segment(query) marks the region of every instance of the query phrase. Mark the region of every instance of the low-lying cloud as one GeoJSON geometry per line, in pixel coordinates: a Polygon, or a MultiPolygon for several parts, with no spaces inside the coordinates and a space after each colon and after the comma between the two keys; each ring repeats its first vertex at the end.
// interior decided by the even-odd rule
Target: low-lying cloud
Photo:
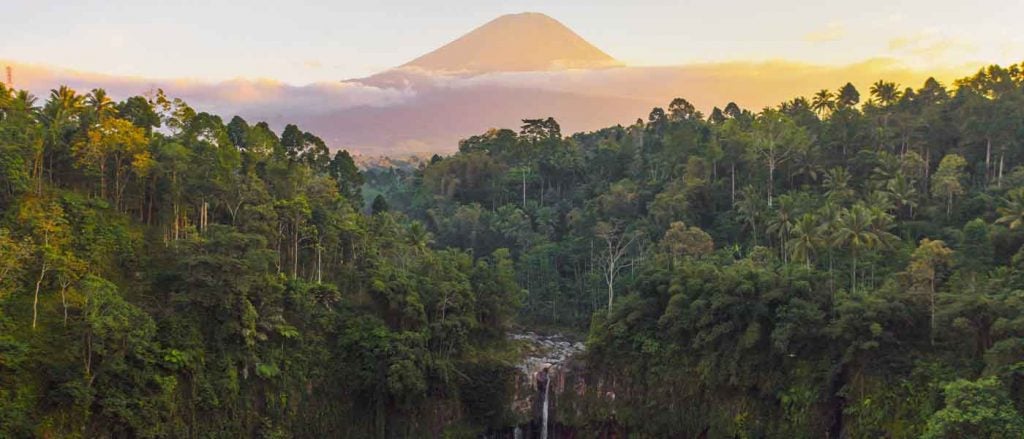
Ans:
{"type": "MultiPolygon", "coordinates": [[[[64,83],[83,92],[96,87],[106,88],[114,97],[121,98],[163,88],[168,95],[182,98],[198,110],[216,113],[226,117],[239,113],[251,122],[266,120],[279,129],[284,123],[294,123],[321,136],[334,147],[344,147],[368,154],[396,154],[453,151],[458,140],[493,127],[517,127],[521,118],[552,116],[559,120],[565,132],[586,131],[645,118],[653,106],[664,106],[675,97],[684,97],[704,111],[733,102],[754,111],[799,96],[809,96],[820,88],[835,89],[849,81],[865,92],[871,83],[881,78],[907,86],[919,87],[928,76],[891,59],[880,58],[843,66],[827,66],[787,61],[730,62],[658,67],[623,67],[593,70],[493,73],[474,76],[434,75],[424,71],[396,70],[358,80],[295,86],[276,81],[240,79],[215,83],[192,80],[160,80],[100,75],[28,65],[14,65],[16,86],[30,90],[43,100],[50,89],[64,83]]],[[[928,72],[944,82],[967,73],[969,69],[947,69],[928,72]]]]}

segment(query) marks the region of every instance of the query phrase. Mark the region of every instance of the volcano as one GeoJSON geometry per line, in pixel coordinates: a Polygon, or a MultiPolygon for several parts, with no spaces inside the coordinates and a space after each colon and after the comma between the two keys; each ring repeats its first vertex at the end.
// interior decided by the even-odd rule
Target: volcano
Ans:
{"type": "Polygon", "coordinates": [[[528,12],[501,16],[473,30],[456,40],[399,67],[400,70],[420,70],[434,73],[457,74],[477,74],[499,72],[546,71],[572,69],[594,69],[621,66],[620,62],[585,40],[560,22],[544,14],[528,12]]]}

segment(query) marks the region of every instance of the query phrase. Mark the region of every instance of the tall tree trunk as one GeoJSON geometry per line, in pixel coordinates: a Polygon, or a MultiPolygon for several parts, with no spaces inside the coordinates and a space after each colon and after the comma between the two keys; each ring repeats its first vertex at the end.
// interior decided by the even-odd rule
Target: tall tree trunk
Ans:
{"type": "Polygon", "coordinates": [[[857,255],[855,249],[852,256],[851,282],[851,292],[856,292],[856,287],[857,281],[856,283],[857,271],[857,255]]]}
{"type": "Polygon", "coordinates": [[[293,225],[293,259],[292,276],[293,278],[297,277],[297,273],[298,261],[299,257],[298,254],[299,250],[298,233],[298,218],[296,218],[296,221],[293,225]]]}
{"type": "Polygon", "coordinates": [[[735,206],[736,198],[736,190],[735,167],[735,163],[731,163],[731,177],[730,175],[731,182],[731,203],[735,206]]]}
{"type": "Polygon", "coordinates": [[[36,329],[37,325],[39,294],[41,288],[41,284],[44,279],[45,275],[48,270],[48,266],[44,259],[39,276],[35,285],[35,290],[33,304],[33,309],[32,330],[36,329]]]}
{"type": "Polygon", "coordinates": [[[936,306],[935,295],[935,280],[933,274],[929,281],[929,293],[930,309],[929,307],[930,315],[930,327],[929,336],[930,344],[934,346],[935,340],[934,341],[935,323],[936,306]]]}
{"type": "Polygon", "coordinates": [[[985,178],[986,186],[991,180],[991,176],[990,172],[991,166],[990,167],[991,157],[991,138],[986,136],[986,143],[985,166],[985,178]]]}
{"type": "Polygon", "coordinates": [[[69,285],[68,283],[62,283],[61,288],[61,297],[63,309],[64,326],[67,327],[68,315],[68,305],[66,297],[66,291],[69,285]]]}
{"type": "Polygon", "coordinates": [[[526,171],[522,172],[522,206],[525,211],[526,197],[526,176],[525,172],[526,171]]]}
{"type": "Polygon", "coordinates": [[[317,246],[317,284],[322,284],[322,243],[318,239],[317,246]]]}
{"type": "Polygon", "coordinates": [[[997,188],[1001,188],[1001,184],[1003,176],[1004,166],[1004,159],[1005,153],[1000,152],[999,165],[997,183],[997,188]]]}

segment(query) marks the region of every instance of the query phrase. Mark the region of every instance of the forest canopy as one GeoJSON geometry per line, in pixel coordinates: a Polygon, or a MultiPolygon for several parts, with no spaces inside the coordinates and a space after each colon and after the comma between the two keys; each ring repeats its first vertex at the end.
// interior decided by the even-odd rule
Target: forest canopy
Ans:
{"type": "Polygon", "coordinates": [[[511,406],[517,349],[505,336],[514,326],[586,333],[585,374],[606,387],[580,393],[577,412],[560,417],[586,435],[612,426],[637,435],[655,437],[1022,437],[1024,431],[1024,65],[989,67],[947,86],[933,79],[911,87],[880,80],[863,92],[848,84],[755,111],[730,103],[704,114],[681,97],[630,125],[566,135],[552,117],[529,118],[517,129],[495,129],[461,140],[458,152],[411,169],[359,169],[350,154],[291,124],[276,133],[267,123],[207,114],[159,91],[114,102],[101,88],[83,93],[61,86],[42,99],[0,86],[0,437],[460,437],[500,431],[517,422],[511,406]]]}

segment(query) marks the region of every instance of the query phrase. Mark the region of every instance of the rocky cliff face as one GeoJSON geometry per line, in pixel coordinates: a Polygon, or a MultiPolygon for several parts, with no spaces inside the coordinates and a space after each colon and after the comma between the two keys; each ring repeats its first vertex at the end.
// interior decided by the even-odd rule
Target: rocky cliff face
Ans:
{"type": "Polygon", "coordinates": [[[521,344],[521,355],[514,378],[514,390],[512,400],[508,402],[516,420],[512,424],[504,428],[487,432],[482,437],[498,439],[564,439],[589,437],[614,438],[626,437],[626,433],[616,421],[614,405],[618,383],[601,376],[597,376],[587,369],[584,343],[560,334],[543,335],[531,332],[509,334],[509,338],[521,344]]]}

